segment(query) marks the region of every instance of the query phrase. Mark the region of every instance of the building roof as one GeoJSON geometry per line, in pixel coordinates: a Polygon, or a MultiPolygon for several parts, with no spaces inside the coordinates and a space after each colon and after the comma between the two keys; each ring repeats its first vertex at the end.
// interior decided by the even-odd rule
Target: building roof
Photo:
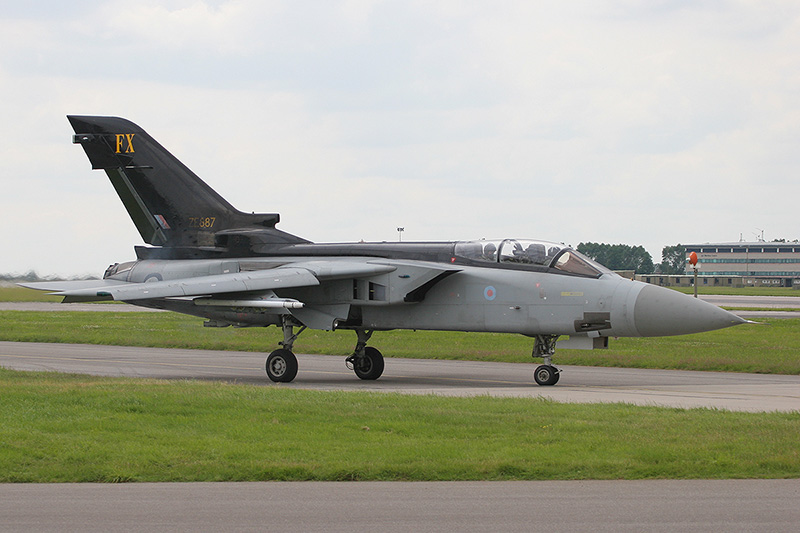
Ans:
{"type": "Polygon", "coordinates": [[[764,241],[750,242],[736,241],[734,242],[713,242],[699,243],[683,244],[684,247],[734,247],[751,246],[755,247],[774,246],[786,246],[797,247],[800,243],[799,241],[787,242],[768,242],[764,241]]]}

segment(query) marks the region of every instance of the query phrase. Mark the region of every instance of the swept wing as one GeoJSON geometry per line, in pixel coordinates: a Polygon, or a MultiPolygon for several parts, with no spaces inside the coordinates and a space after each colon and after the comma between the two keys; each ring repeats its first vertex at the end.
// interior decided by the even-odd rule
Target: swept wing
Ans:
{"type": "MultiPolygon", "coordinates": [[[[386,273],[396,270],[396,266],[354,261],[350,262],[321,260],[295,263],[280,267],[261,270],[138,283],[109,280],[30,283],[24,286],[35,289],[51,291],[55,295],[64,296],[66,302],[107,300],[132,301],[166,298],[223,295],[229,293],[254,293],[277,289],[315,286],[324,281],[352,277],[356,278],[386,273]]],[[[247,301],[239,297],[238,306],[247,301]]],[[[252,306],[264,306],[254,302],[252,306]]]]}

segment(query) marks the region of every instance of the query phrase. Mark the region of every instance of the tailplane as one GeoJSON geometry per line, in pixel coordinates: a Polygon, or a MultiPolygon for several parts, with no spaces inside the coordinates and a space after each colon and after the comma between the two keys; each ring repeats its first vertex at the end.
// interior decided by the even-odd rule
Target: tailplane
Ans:
{"type": "Polygon", "coordinates": [[[94,169],[101,169],[105,171],[145,242],[151,245],[170,248],[224,247],[233,242],[251,249],[256,244],[309,242],[303,239],[275,229],[280,217],[277,213],[265,214],[248,214],[237,210],[141,128],[128,120],[115,117],[67,116],[75,132],[73,142],[83,147],[94,169]]]}

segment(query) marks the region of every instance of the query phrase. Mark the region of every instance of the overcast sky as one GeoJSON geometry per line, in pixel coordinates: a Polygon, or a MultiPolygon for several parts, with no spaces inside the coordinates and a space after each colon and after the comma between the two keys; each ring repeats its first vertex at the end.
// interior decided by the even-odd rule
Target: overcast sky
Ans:
{"type": "Polygon", "coordinates": [[[35,269],[41,274],[101,274],[109,263],[134,259],[133,246],[143,243],[103,171],[93,171],[81,147],[72,144],[67,114],[117,115],[136,122],[240,210],[281,213],[280,229],[317,241],[398,240],[397,227],[404,226],[403,240],[452,240],[513,237],[546,239],[573,245],[586,241],[643,245],[658,263],[664,245],[754,239],[763,229],[766,239],[800,239],[800,1],[780,1],[424,1],[85,1],[0,1],[0,219],[4,233],[0,274],[35,269]]]}

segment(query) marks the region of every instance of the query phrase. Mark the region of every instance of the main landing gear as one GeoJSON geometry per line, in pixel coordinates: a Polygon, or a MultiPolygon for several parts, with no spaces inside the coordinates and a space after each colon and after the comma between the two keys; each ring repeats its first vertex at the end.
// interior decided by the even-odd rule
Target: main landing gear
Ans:
{"type": "MultiPolygon", "coordinates": [[[[282,327],[285,340],[279,343],[282,347],[270,353],[266,361],[266,372],[270,380],[274,382],[291,382],[296,376],[298,369],[297,359],[292,350],[294,342],[307,327],[296,323],[291,317],[284,317],[282,327]],[[301,326],[295,334],[294,326],[301,326]]],[[[374,332],[361,329],[356,330],[358,338],[354,353],[346,359],[346,366],[355,372],[356,376],[364,380],[376,380],[382,375],[384,368],[384,360],[380,351],[366,344],[374,332]]]]}
{"type": "Polygon", "coordinates": [[[556,342],[559,336],[557,335],[537,335],[535,339],[532,357],[537,358],[542,356],[544,364],[537,367],[534,372],[534,378],[537,384],[541,386],[551,386],[556,384],[559,380],[560,374],[560,370],[551,364],[552,357],[555,351],[556,342]]]}
{"type": "Polygon", "coordinates": [[[278,343],[283,347],[270,353],[266,361],[266,372],[270,380],[274,382],[291,382],[296,376],[298,369],[298,363],[296,357],[292,351],[294,342],[298,337],[306,328],[306,326],[301,326],[298,332],[294,334],[294,328],[295,324],[290,317],[283,317],[283,325],[282,325],[284,340],[278,343]]]}
{"type": "Polygon", "coordinates": [[[354,353],[346,359],[346,363],[349,369],[353,370],[358,377],[363,380],[375,380],[380,377],[384,369],[384,360],[380,351],[373,347],[365,345],[374,332],[361,329],[356,330],[358,338],[354,353]]]}

